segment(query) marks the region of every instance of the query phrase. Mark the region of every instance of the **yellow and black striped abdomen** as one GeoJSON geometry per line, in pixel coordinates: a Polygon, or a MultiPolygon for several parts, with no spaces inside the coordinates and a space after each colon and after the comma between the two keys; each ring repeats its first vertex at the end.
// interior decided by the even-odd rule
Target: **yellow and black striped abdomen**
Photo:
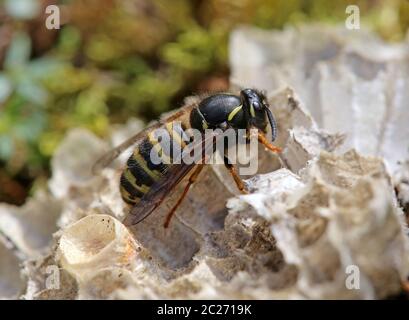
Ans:
{"type": "Polygon", "coordinates": [[[162,128],[168,132],[169,139],[164,139],[159,142],[154,132],[147,133],[147,137],[141,141],[127,161],[126,167],[121,176],[120,183],[120,190],[123,200],[127,203],[132,205],[137,204],[144,194],[148,192],[154,183],[160,183],[161,178],[165,175],[168,168],[172,165],[173,155],[172,148],[176,145],[183,148],[185,144],[181,136],[184,132],[185,126],[175,122],[170,122],[162,128]],[[153,163],[151,159],[151,152],[153,148],[155,152],[162,150],[160,153],[164,162],[160,163],[153,163]]]}
{"type": "Polygon", "coordinates": [[[166,164],[153,164],[150,157],[151,150],[153,147],[148,138],[144,138],[134,151],[127,161],[127,165],[121,176],[120,183],[120,191],[124,201],[130,204],[137,204],[144,194],[148,192],[151,186],[162,177],[167,168],[166,164]]]}

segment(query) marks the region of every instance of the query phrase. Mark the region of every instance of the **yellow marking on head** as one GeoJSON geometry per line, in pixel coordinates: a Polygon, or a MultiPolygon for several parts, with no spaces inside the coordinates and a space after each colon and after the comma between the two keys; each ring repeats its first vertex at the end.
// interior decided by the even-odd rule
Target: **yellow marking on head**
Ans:
{"type": "Polygon", "coordinates": [[[242,105],[239,106],[235,108],[229,113],[228,117],[228,121],[231,121],[235,116],[238,112],[242,110],[242,105]]]}
{"type": "Polygon", "coordinates": [[[252,117],[255,117],[255,115],[256,117],[255,112],[253,104],[251,104],[250,107],[250,113],[252,117]]]}

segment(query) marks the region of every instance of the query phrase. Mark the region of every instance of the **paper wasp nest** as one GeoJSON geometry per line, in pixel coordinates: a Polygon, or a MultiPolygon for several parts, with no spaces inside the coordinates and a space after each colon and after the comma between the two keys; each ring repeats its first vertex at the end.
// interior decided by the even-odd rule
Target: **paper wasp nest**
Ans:
{"type": "Polygon", "coordinates": [[[112,143],[102,141],[84,129],[75,129],[69,132],[53,158],[49,193],[38,193],[21,208],[0,204],[0,298],[49,299],[103,299],[206,298],[242,299],[335,298],[374,299],[393,297],[400,294],[409,273],[409,247],[404,212],[409,206],[408,133],[409,112],[403,110],[407,99],[408,48],[406,42],[395,46],[384,44],[369,33],[309,27],[299,30],[289,29],[282,32],[268,32],[251,29],[236,30],[231,39],[232,81],[237,85],[266,89],[278,124],[277,144],[285,149],[280,159],[259,148],[259,173],[247,181],[251,194],[239,196],[232,181],[221,166],[207,167],[185,200],[168,229],[163,228],[164,218],[181,189],[176,190],[162,206],[144,221],[128,229],[121,222],[127,209],[120,197],[118,188],[120,169],[127,154],[97,176],[90,174],[90,168],[99,156],[143,127],[137,119],[120,128],[113,128],[112,143]]]}

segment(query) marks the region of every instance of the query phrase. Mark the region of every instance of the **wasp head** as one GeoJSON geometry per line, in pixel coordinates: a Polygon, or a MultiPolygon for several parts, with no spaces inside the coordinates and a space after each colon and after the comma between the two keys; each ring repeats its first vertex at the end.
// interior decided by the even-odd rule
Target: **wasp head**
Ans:
{"type": "Polygon", "coordinates": [[[268,123],[269,121],[272,132],[272,141],[275,141],[277,131],[276,124],[274,117],[270,109],[265,95],[259,91],[254,89],[245,89],[240,92],[240,96],[242,101],[243,108],[247,121],[249,127],[254,127],[266,133],[268,123]]]}

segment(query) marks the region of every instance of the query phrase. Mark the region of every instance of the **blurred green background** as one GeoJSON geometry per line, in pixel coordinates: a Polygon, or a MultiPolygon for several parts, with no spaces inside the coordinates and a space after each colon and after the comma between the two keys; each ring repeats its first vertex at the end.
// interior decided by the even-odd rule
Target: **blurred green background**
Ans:
{"type": "Polygon", "coordinates": [[[62,1],[41,0],[0,0],[0,200],[20,205],[38,187],[44,185],[50,174],[49,162],[54,151],[68,129],[75,127],[85,127],[102,137],[107,136],[111,123],[124,123],[131,115],[148,121],[165,111],[181,106],[184,97],[191,94],[228,88],[228,52],[227,44],[229,33],[237,24],[249,24],[268,29],[279,29],[288,24],[299,24],[313,22],[344,23],[346,16],[345,9],[348,4],[358,4],[361,14],[361,23],[374,30],[388,41],[398,41],[404,39],[409,22],[409,2],[405,0],[376,1],[278,0],[81,0],[62,1]],[[45,7],[56,3],[61,10],[61,30],[49,30],[45,28],[45,7]]]}

